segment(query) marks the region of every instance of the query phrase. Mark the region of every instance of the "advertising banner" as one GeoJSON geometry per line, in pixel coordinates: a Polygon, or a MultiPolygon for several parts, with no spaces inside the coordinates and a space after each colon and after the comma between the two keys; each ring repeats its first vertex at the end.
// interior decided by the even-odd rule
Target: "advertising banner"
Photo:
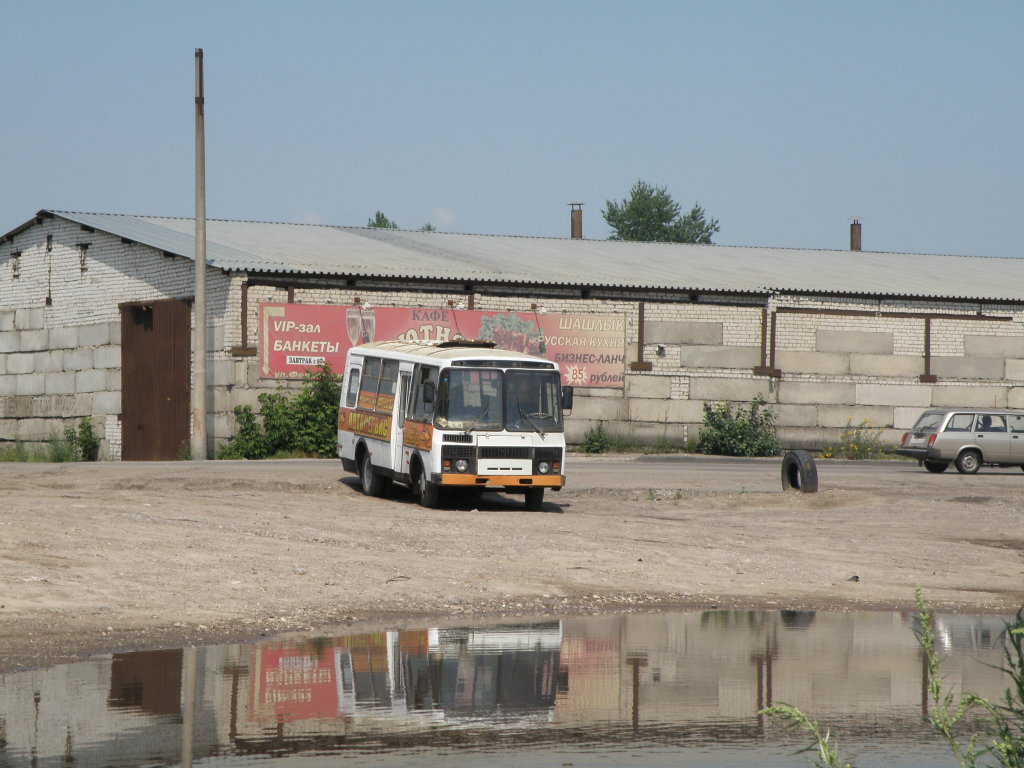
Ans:
{"type": "Polygon", "coordinates": [[[575,314],[549,314],[438,309],[262,303],[260,307],[259,365],[261,378],[295,378],[326,363],[337,373],[342,373],[346,353],[351,346],[372,341],[391,340],[449,341],[459,338],[493,340],[498,348],[519,351],[543,357],[558,364],[564,384],[580,387],[622,387],[624,383],[625,359],[625,320],[624,316],[575,314]]]}

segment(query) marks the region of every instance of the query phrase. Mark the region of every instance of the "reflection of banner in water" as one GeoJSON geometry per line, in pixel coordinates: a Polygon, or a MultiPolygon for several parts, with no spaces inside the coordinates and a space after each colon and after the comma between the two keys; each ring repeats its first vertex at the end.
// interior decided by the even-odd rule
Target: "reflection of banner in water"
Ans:
{"type": "Polygon", "coordinates": [[[466,310],[317,305],[260,303],[260,376],[266,378],[295,378],[322,364],[329,364],[334,372],[342,372],[346,353],[355,342],[364,343],[370,340],[447,341],[461,337],[491,340],[500,348],[542,356],[558,364],[563,374],[563,383],[583,387],[623,387],[625,366],[625,319],[621,316],[577,314],[540,314],[529,312],[490,312],[466,310]]]}
{"type": "Polygon", "coordinates": [[[558,684],[560,630],[555,622],[554,629],[538,625],[527,635],[505,628],[495,630],[493,639],[486,630],[426,630],[392,631],[334,638],[296,644],[270,643],[254,647],[252,659],[251,720],[264,724],[330,719],[361,714],[368,716],[403,716],[408,712],[434,713],[438,716],[477,715],[495,711],[544,714],[554,705],[558,684]]]}
{"type": "Polygon", "coordinates": [[[313,654],[301,646],[289,646],[270,648],[255,646],[252,667],[257,673],[251,692],[251,713],[254,720],[266,723],[274,723],[336,716],[338,707],[333,658],[323,653],[313,654]]]}

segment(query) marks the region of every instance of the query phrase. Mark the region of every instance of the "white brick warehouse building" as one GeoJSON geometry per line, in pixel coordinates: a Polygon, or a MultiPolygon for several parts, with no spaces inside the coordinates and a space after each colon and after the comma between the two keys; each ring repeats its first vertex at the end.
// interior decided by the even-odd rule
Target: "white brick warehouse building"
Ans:
{"type": "MultiPolygon", "coordinates": [[[[682,441],[697,434],[706,401],[746,402],[761,394],[777,409],[780,437],[787,446],[817,447],[835,439],[841,427],[867,419],[898,434],[928,405],[1024,406],[1024,260],[957,256],[733,247],[470,235],[345,227],[210,220],[207,225],[208,431],[212,449],[236,431],[232,409],[279,385],[259,376],[259,305],[264,302],[434,308],[458,305],[481,311],[529,311],[541,304],[547,311],[625,317],[625,356],[623,387],[579,389],[567,436],[575,442],[597,421],[640,442],[682,441]]],[[[177,458],[189,439],[194,220],[53,211],[43,211],[0,239],[0,441],[40,442],[82,417],[91,416],[104,438],[102,455],[109,458],[177,458]]]]}

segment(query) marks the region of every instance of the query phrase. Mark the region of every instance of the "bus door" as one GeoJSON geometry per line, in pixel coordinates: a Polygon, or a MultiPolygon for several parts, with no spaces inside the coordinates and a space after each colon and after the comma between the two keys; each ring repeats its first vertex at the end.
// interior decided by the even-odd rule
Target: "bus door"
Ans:
{"type": "Polygon", "coordinates": [[[411,371],[402,370],[399,378],[395,411],[393,419],[391,448],[392,452],[392,460],[391,465],[396,472],[407,473],[409,464],[408,450],[404,446],[404,427],[407,416],[411,377],[411,371]]]}

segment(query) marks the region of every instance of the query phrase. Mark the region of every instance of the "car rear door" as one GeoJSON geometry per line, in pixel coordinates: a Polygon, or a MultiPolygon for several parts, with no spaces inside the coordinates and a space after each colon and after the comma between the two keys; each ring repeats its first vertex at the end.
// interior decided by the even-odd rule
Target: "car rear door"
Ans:
{"type": "Polygon", "coordinates": [[[1011,435],[1007,430],[1006,417],[1002,414],[978,414],[975,423],[975,436],[978,447],[982,449],[983,459],[986,463],[1009,463],[1011,459],[1011,435]]]}
{"type": "Polygon", "coordinates": [[[1024,464],[1024,415],[1013,414],[1009,414],[1007,418],[1010,434],[1010,462],[1024,464]]]}

